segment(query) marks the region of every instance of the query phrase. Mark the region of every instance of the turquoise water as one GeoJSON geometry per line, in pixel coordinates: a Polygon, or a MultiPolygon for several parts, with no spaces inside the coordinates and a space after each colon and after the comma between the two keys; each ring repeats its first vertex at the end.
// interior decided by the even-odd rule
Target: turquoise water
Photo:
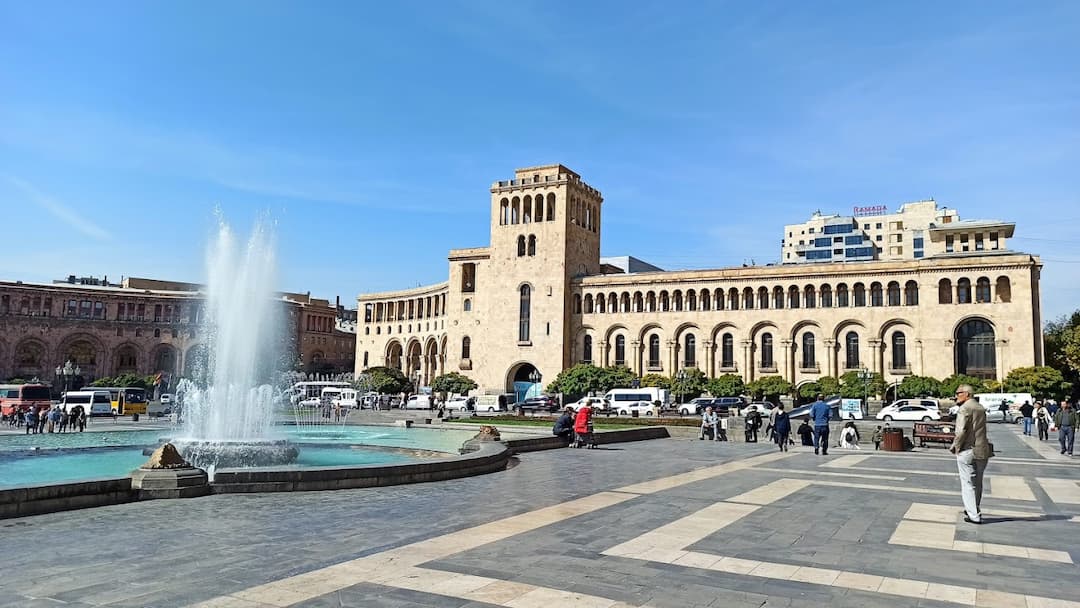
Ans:
{"type": "MultiPolygon", "coordinates": [[[[68,482],[89,479],[125,476],[147,460],[142,449],[154,446],[170,432],[166,429],[145,431],[109,431],[59,434],[0,436],[0,487],[68,482]]],[[[351,427],[324,427],[299,431],[294,427],[280,427],[284,436],[300,445],[300,455],[293,467],[302,467],[386,464],[413,461],[418,459],[405,454],[363,448],[362,444],[391,447],[412,448],[455,453],[464,441],[475,435],[473,431],[410,429],[395,427],[351,427]]]]}

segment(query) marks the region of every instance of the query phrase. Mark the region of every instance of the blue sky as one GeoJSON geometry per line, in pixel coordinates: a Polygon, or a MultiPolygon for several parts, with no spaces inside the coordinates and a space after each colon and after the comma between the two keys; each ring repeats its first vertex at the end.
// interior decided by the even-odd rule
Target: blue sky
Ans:
{"type": "Polygon", "coordinates": [[[669,269],[775,262],[783,224],[802,221],[814,210],[845,212],[854,205],[889,204],[932,196],[967,217],[1016,220],[1014,248],[1043,255],[1045,316],[1055,317],[1080,306],[1080,257],[1075,236],[1080,209],[1080,3],[607,2],[32,2],[0,2],[0,207],[6,226],[0,277],[37,281],[75,274],[204,280],[202,253],[218,208],[242,230],[264,212],[278,222],[282,289],[355,302],[355,294],[445,280],[447,249],[487,244],[489,184],[522,166],[563,162],[605,194],[604,255],[632,254],[669,269]]]}

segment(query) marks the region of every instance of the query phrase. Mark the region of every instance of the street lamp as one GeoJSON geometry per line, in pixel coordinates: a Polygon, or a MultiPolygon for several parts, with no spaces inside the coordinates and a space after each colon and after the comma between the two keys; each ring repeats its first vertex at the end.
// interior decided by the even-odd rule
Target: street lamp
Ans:
{"type": "Polygon", "coordinates": [[[675,381],[677,387],[678,403],[681,404],[682,402],[684,383],[687,377],[686,369],[680,369],[677,373],[675,377],[675,381]]]}
{"type": "Polygon", "coordinates": [[[64,389],[66,393],[69,390],[70,380],[76,376],[81,375],[81,368],[69,359],[63,366],[57,366],[54,371],[57,378],[63,378],[64,382],[64,389]]]}
{"type": "MultiPolygon", "coordinates": [[[[534,368],[530,373],[528,377],[530,381],[534,387],[540,383],[542,379],[542,375],[539,371],[534,368]]],[[[525,396],[528,397],[528,395],[525,396]]]]}
{"type": "Polygon", "coordinates": [[[875,375],[865,367],[861,367],[858,371],[857,377],[863,382],[864,388],[863,413],[864,416],[868,416],[868,385],[875,375]]]}

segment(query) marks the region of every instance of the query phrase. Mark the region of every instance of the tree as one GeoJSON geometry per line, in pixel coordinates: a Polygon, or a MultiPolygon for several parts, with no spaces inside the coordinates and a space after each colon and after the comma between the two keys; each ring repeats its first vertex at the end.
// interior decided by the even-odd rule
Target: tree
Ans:
{"type": "Polygon", "coordinates": [[[931,377],[919,376],[911,375],[904,378],[899,385],[897,391],[899,397],[907,398],[922,397],[934,397],[941,394],[942,386],[941,381],[931,377]]]}
{"type": "Polygon", "coordinates": [[[1005,392],[1030,393],[1035,399],[1056,398],[1068,393],[1071,388],[1070,384],[1065,381],[1061,372],[1051,367],[1044,366],[1016,368],[1009,372],[1004,381],[1005,392]]]}
{"type": "Polygon", "coordinates": [[[971,386],[973,394],[982,392],[986,392],[983,380],[978,378],[961,374],[954,374],[942,380],[941,390],[939,396],[943,398],[953,398],[958,387],[966,384],[971,386]]]}
{"type": "Polygon", "coordinates": [[[410,385],[410,381],[406,377],[401,371],[395,368],[385,367],[380,366],[367,369],[365,373],[368,375],[370,389],[382,394],[394,394],[402,392],[410,385]]]}
{"type": "Polygon", "coordinates": [[[643,375],[640,381],[640,386],[645,387],[655,387],[667,389],[670,389],[671,385],[671,379],[668,377],[654,373],[643,375]]]}
{"type": "Polygon", "coordinates": [[[824,376],[815,381],[803,384],[799,389],[799,396],[810,399],[814,399],[818,393],[827,396],[838,395],[841,391],[840,381],[836,378],[831,376],[824,376]]]}
{"type": "Polygon", "coordinates": [[[603,394],[614,388],[623,388],[631,386],[636,377],[626,366],[614,366],[603,368],[590,364],[583,363],[564,370],[548,386],[548,392],[559,393],[573,397],[578,397],[591,393],[603,394]]]}
{"type": "Polygon", "coordinates": [[[850,371],[840,376],[840,396],[844,398],[853,399],[862,399],[866,396],[875,396],[884,394],[885,388],[884,379],[880,373],[872,373],[872,377],[864,385],[864,381],[860,379],[858,371],[850,371]]]}
{"type": "Polygon", "coordinates": [[[741,395],[745,392],[746,388],[741,376],[734,374],[725,374],[708,381],[707,386],[708,392],[714,397],[737,397],[741,395]]]}
{"type": "Polygon", "coordinates": [[[671,392],[679,398],[684,400],[696,398],[706,390],[708,380],[703,371],[696,368],[688,368],[684,370],[685,374],[685,378],[681,380],[676,377],[671,379],[671,392]]]}
{"type": "Polygon", "coordinates": [[[764,376],[747,384],[746,389],[756,398],[763,397],[767,399],[789,394],[792,389],[792,384],[778,375],[772,375],[770,376],[764,376]]]}
{"type": "Polygon", "coordinates": [[[1044,329],[1044,345],[1046,364],[1062,373],[1064,380],[1071,385],[1072,390],[1080,386],[1080,309],[1069,315],[1065,315],[1055,321],[1048,322],[1044,329]]]}
{"type": "Polygon", "coordinates": [[[450,372],[435,377],[432,383],[432,390],[443,395],[443,399],[448,394],[455,394],[464,395],[478,387],[476,382],[464,375],[457,372],[450,372]]]}

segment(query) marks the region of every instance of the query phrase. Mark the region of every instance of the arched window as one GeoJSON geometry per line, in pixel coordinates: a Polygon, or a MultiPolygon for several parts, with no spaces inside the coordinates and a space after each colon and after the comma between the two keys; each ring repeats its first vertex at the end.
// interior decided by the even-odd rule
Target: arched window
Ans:
{"type": "Polygon", "coordinates": [[[648,355],[648,367],[652,369],[660,368],[660,340],[659,336],[654,334],[650,336],[649,340],[648,355]]]}
{"type": "Polygon", "coordinates": [[[981,303],[991,303],[991,288],[989,279],[986,277],[980,277],[976,283],[976,302],[981,303]]]}
{"type": "Polygon", "coordinates": [[[697,311],[697,296],[695,290],[689,290],[687,293],[687,311],[697,311]]]}
{"type": "Polygon", "coordinates": [[[520,201],[518,197],[514,197],[511,202],[511,224],[518,224],[520,221],[520,201]]]}
{"type": "Polygon", "coordinates": [[[906,350],[906,337],[904,333],[900,332],[895,332],[892,336],[891,342],[892,360],[892,370],[901,371],[907,369],[906,350]]]}
{"type": "Polygon", "coordinates": [[[837,307],[849,307],[849,296],[848,287],[843,283],[836,286],[836,293],[837,307]]]}
{"type": "Polygon", "coordinates": [[[701,305],[703,311],[707,311],[711,310],[710,299],[710,292],[706,289],[701,290],[701,305]]]}
{"type": "Polygon", "coordinates": [[[776,309],[784,309],[784,292],[782,287],[776,286],[773,291],[773,307],[776,309]]]}
{"type": "Polygon", "coordinates": [[[908,281],[905,285],[905,306],[918,306],[919,295],[918,284],[914,281],[908,281]]]}
{"type": "Polygon", "coordinates": [[[679,312],[683,311],[683,299],[681,290],[677,290],[673,292],[673,310],[679,312]]]}
{"type": "Polygon", "coordinates": [[[831,287],[828,285],[823,285],[820,289],[820,293],[821,307],[826,308],[831,308],[833,305],[833,296],[831,287]]]}
{"type": "Polygon", "coordinates": [[[574,294],[574,314],[582,314],[582,299],[580,294],[574,294]]]}
{"type": "Polygon", "coordinates": [[[627,292],[623,292],[620,297],[620,306],[619,308],[620,312],[630,312],[630,294],[627,292]]]}
{"type": "Polygon", "coordinates": [[[764,333],[761,338],[761,356],[760,367],[764,369],[770,369],[774,367],[773,348],[773,337],[771,333],[764,333]]]}
{"type": "Polygon", "coordinates": [[[800,307],[800,291],[798,287],[794,286],[790,286],[788,290],[788,308],[796,309],[800,307]]]}
{"type": "Polygon", "coordinates": [[[519,342],[528,342],[530,338],[531,293],[531,287],[528,285],[522,285],[520,289],[519,329],[519,342]]]}
{"type": "Polygon", "coordinates": [[[731,310],[739,310],[739,291],[735,288],[730,288],[728,291],[728,308],[731,310]]]}
{"type": "Polygon", "coordinates": [[[955,341],[957,373],[985,379],[996,379],[995,333],[993,328],[987,321],[979,319],[973,319],[965,322],[958,328],[955,341]]]}
{"type": "Polygon", "coordinates": [[[615,337],[615,357],[614,364],[618,366],[621,365],[625,365],[626,361],[625,352],[625,338],[622,334],[615,337]]]}
{"type": "Polygon", "coordinates": [[[853,298],[855,307],[866,307],[866,297],[865,288],[862,283],[856,283],[853,288],[853,298]]]}
{"type": "Polygon", "coordinates": [[[471,299],[470,298],[466,298],[463,302],[463,311],[466,312],[470,312],[472,309],[471,299]]]}
{"type": "Polygon", "coordinates": [[[957,281],[957,304],[966,304],[971,303],[971,284],[969,279],[965,278],[962,278],[957,281]]]}
{"type": "Polygon", "coordinates": [[[944,278],[939,281],[938,291],[939,299],[939,304],[950,304],[953,302],[952,289],[952,284],[950,280],[946,278],[944,278]]]}
{"type": "Polygon", "coordinates": [[[461,359],[471,359],[471,339],[467,336],[462,338],[461,355],[461,359]]]}
{"type": "Polygon", "coordinates": [[[655,293],[650,291],[646,295],[646,308],[647,312],[656,312],[656,300],[655,293]]]}
{"type": "Polygon", "coordinates": [[[549,193],[547,197],[547,221],[554,221],[555,217],[556,197],[554,193],[549,193]]]}
{"type": "Polygon", "coordinates": [[[845,353],[845,368],[850,370],[860,368],[859,343],[859,337],[856,332],[852,331],[846,334],[845,341],[846,350],[845,353]]]}
{"type": "Polygon", "coordinates": [[[887,298],[888,306],[901,306],[901,290],[898,282],[893,281],[893,282],[888,283],[887,290],[887,298]]]}
{"type": "Polygon", "coordinates": [[[731,333],[726,333],[722,336],[721,357],[721,367],[725,369],[730,369],[734,368],[734,358],[733,337],[731,333]]]}
{"type": "Polygon", "coordinates": [[[517,256],[521,257],[526,255],[526,241],[525,236],[519,235],[517,238],[517,256]]]}
{"type": "Polygon", "coordinates": [[[584,298],[584,314],[592,314],[594,311],[594,300],[592,294],[586,294],[584,298]]]}
{"type": "Polygon", "coordinates": [[[996,281],[995,289],[996,301],[1007,303],[1011,302],[1011,283],[1008,277],[1004,276],[999,276],[996,281]]]}
{"type": "Polygon", "coordinates": [[[769,293],[767,287],[760,287],[758,290],[758,309],[769,309],[769,293]]]}
{"type": "Polygon", "coordinates": [[[537,239],[535,235],[530,235],[528,238],[528,246],[527,255],[532,256],[536,256],[536,249],[537,239]]]}
{"type": "Polygon", "coordinates": [[[635,292],[633,297],[634,299],[634,312],[643,312],[644,309],[643,298],[642,294],[639,292],[635,292]]]}
{"type": "Polygon", "coordinates": [[[540,222],[544,221],[545,217],[544,210],[544,197],[542,194],[536,196],[535,201],[535,221],[540,222]]]}
{"type": "Polygon", "coordinates": [[[802,368],[807,369],[814,368],[816,365],[815,342],[815,338],[813,334],[809,332],[803,334],[802,339],[802,368]]]}
{"type": "Polygon", "coordinates": [[[608,313],[614,313],[618,312],[618,295],[614,292],[608,294],[608,313]]]}
{"type": "Polygon", "coordinates": [[[586,335],[583,339],[583,350],[582,363],[591,364],[592,362],[592,336],[586,335]]]}
{"type": "Polygon", "coordinates": [[[661,291],[659,296],[660,298],[660,311],[665,312],[670,311],[669,298],[667,291],[661,291]]]}
{"type": "Polygon", "coordinates": [[[607,305],[605,296],[601,293],[602,294],[597,294],[595,301],[596,309],[595,309],[597,313],[602,314],[607,311],[607,305]]]}
{"type": "Polygon", "coordinates": [[[522,217],[523,221],[522,223],[531,223],[532,219],[532,199],[530,195],[526,195],[523,200],[523,213],[522,217]]]}
{"type": "Polygon", "coordinates": [[[742,291],[743,307],[745,309],[750,310],[754,308],[754,293],[752,288],[747,287],[742,291]]]}
{"type": "Polygon", "coordinates": [[[881,284],[877,282],[872,283],[870,288],[871,298],[871,306],[878,307],[883,306],[883,293],[881,284]]]}
{"type": "Polygon", "coordinates": [[[726,306],[726,300],[723,289],[717,288],[714,292],[715,310],[725,310],[726,306]]]}
{"type": "Polygon", "coordinates": [[[804,300],[805,308],[816,308],[816,291],[814,287],[809,285],[804,288],[804,300]]]}
{"type": "Polygon", "coordinates": [[[696,366],[696,337],[692,334],[686,334],[684,341],[684,367],[691,368],[696,366]]]}
{"type": "Polygon", "coordinates": [[[508,199],[504,198],[500,200],[500,225],[505,225],[509,223],[509,203],[508,199]]]}

